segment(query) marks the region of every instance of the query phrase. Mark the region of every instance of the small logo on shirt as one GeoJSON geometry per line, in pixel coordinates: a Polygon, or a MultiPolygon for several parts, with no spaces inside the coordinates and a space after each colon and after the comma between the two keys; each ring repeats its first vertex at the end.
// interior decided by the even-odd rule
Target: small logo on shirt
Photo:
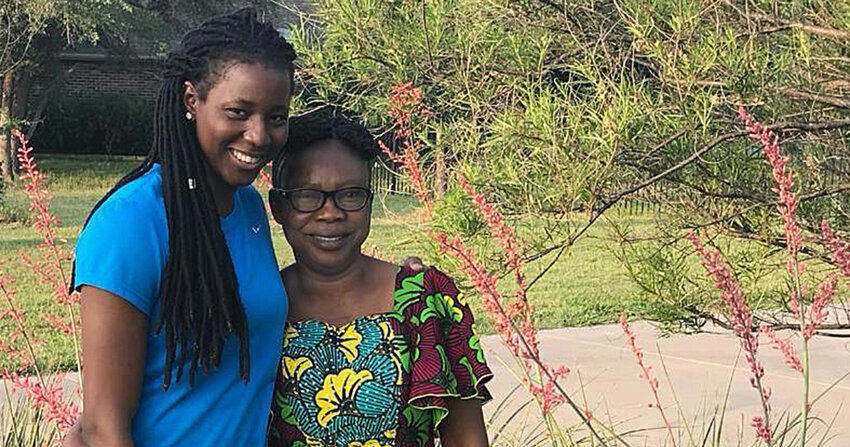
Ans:
{"type": "Polygon", "coordinates": [[[257,227],[252,227],[252,231],[256,234],[260,232],[261,226],[255,226],[257,227]]]}

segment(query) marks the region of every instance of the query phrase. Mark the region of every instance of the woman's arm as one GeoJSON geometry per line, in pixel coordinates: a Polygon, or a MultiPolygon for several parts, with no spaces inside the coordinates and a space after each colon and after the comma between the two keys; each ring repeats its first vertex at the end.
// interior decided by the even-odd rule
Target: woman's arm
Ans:
{"type": "Polygon", "coordinates": [[[488,447],[489,445],[482,412],[480,399],[466,399],[454,398],[447,401],[449,413],[439,426],[441,445],[445,447],[488,447]]]}
{"type": "Polygon", "coordinates": [[[85,362],[83,377],[83,396],[84,412],[77,429],[72,429],[65,440],[64,447],[132,447],[131,424],[138,405],[143,375],[147,341],[148,317],[125,300],[111,293],[94,287],[84,286],[81,291],[82,309],[82,349],[85,362]]]}

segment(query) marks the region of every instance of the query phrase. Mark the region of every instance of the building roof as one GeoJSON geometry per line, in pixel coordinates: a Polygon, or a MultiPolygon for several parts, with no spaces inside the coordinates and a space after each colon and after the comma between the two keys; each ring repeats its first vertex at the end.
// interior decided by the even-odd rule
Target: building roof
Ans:
{"type": "MultiPolygon", "coordinates": [[[[181,23],[186,24],[179,29],[157,29],[154,35],[143,32],[137,32],[122,39],[105,36],[100,41],[95,43],[84,41],[73,42],[64,48],[58,55],[61,60],[78,62],[97,62],[112,58],[119,58],[123,57],[138,60],[164,60],[170,47],[177,45],[184,31],[213,16],[214,12],[206,16],[194,15],[190,18],[180,19],[181,23]]],[[[275,4],[264,13],[272,15],[268,19],[280,25],[279,30],[285,32],[289,23],[294,23],[298,18],[296,11],[309,11],[312,7],[312,2],[308,0],[276,0],[275,4]]],[[[250,0],[232,0],[230,5],[237,7],[251,4],[250,0]]]]}

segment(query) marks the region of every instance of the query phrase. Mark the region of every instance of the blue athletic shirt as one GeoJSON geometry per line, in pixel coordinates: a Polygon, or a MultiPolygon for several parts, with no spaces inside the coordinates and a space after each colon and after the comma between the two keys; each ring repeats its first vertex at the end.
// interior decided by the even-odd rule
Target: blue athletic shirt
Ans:
{"type": "Polygon", "coordinates": [[[139,406],[132,423],[132,436],[136,447],[207,446],[248,446],[265,447],[271,399],[280,355],[287,311],[287,298],[280,277],[263,202],[258,192],[251,186],[239,187],[235,194],[233,211],[220,221],[237,277],[240,295],[247,318],[250,344],[250,381],[246,384],[238,376],[238,340],[232,333],[225,342],[219,367],[205,375],[199,369],[192,389],[188,384],[188,359],[181,382],[173,381],[167,391],[162,390],[165,354],[164,329],[156,336],[154,329],[159,310],[158,299],[161,277],[168,255],[168,229],[161,185],[161,167],[157,163],[150,171],[119,189],[99,207],[81,234],[76,246],[76,289],[85,284],[111,292],[132,304],[149,317],[146,361],[139,406]]]}

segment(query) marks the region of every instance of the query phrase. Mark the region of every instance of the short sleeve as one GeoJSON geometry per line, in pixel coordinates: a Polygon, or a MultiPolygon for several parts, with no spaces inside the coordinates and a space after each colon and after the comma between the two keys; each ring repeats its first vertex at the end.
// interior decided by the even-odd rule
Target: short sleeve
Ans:
{"type": "Polygon", "coordinates": [[[461,398],[478,398],[486,401],[491,398],[489,392],[483,384],[490,380],[492,373],[486,363],[479,335],[476,331],[473,313],[463,293],[458,290],[452,280],[440,272],[435,272],[431,277],[433,290],[443,295],[445,304],[453,307],[452,312],[454,317],[445,337],[446,350],[452,373],[457,380],[457,392],[461,398]]]}
{"type": "Polygon", "coordinates": [[[78,290],[85,285],[96,287],[121,297],[150,317],[158,295],[162,272],[167,254],[167,224],[164,219],[164,205],[161,210],[156,204],[112,196],[97,209],[79,236],[75,250],[75,273],[74,288],[78,290]]]}
{"type": "Polygon", "coordinates": [[[420,306],[410,306],[415,315],[408,315],[413,322],[413,334],[414,356],[411,374],[410,406],[423,409],[441,409],[434,416],[435,425],[448,414],[447,399],[452,398],[490,400],[491,396],[485,385],[492,377],[492,373],[486,363],[479,336],[475,331],[473,314],[464,296],[449,277],[437,270],[431,269],[422,276],[422,300],[420,306]]]}

